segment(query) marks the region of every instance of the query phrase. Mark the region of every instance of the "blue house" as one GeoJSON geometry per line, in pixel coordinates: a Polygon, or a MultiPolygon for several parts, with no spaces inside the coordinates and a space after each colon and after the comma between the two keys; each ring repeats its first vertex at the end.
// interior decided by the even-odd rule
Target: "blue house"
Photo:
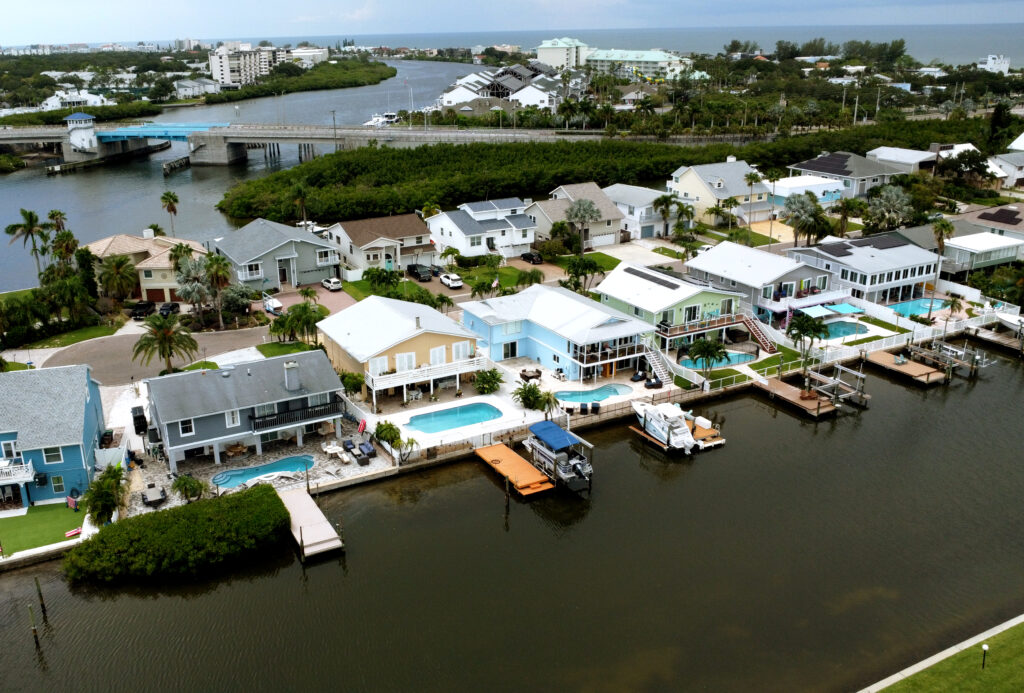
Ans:
{"type": "Polygon", "coordinates": [[[638,358],[645,355],[645,339],[654,333],[653,325],[563,288],[536,284],[517,294],[459,304],[463,311],[463,325],[478,336],[478,349],[495,361],[527,357],[552,370],[560,370],[571,380],[612,376],[619,370],[636,367],[638,358]]]}
{"type": "Polygon", "coordinates": [[[93,477],[97,451],[105,426],[101,400],[97,382],[91,378],[90,369],[86,364],[61,367],[0,373],[0,506],[3,510],[39,504],[62,502],[73,490],[83,494],[93,477]]]}

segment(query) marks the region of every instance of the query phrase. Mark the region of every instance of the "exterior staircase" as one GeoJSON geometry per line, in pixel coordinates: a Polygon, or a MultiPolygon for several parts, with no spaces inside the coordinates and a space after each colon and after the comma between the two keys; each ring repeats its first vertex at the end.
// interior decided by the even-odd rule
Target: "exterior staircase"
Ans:
{"type": "Polygon", "coordinates": [[[778,350],[775,344],[765,333],[761,326],[760,320],[744,315],[741,317],[742,321],[761,348],[770,354],[776,354],[778,350]]]}
{"type": "Polygon", "coordinates": [[[670,384],[674,382],[673,376],[669,371],[664,362],[661,352],[649,345],[645,343],[645,357],[651,369],[661,382],[670,384]]]}

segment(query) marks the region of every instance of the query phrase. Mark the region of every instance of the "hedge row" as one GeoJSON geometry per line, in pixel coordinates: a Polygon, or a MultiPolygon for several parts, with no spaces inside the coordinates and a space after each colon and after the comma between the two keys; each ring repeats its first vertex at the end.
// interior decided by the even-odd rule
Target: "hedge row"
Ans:
{"type": "Polygon", "coordinates": [[[251,555],[262,553],[288,538],[290,515],[271,486],[260,485],[243,492],[207,499],[164,511],[130,517],[105,527],[95,536],[71,550],[64,559],[64,572],[72,582],[119,582],[143,579],[203,575],[221,570],[251,555]]]}
{"type": "Polygon", "coordinates": [[[374,61],[367,62],[356,59],[338,59],[335,63],[325,62],[317,65],[297,77],[274,77],[260,83],[246,86],[236,91],[223,91],[217,94],[208,94],[205,98],[206,104],[215,104],[303,91],[338,89],[372,85],[395,76],[398,70],[383,63],[374,61]]]}

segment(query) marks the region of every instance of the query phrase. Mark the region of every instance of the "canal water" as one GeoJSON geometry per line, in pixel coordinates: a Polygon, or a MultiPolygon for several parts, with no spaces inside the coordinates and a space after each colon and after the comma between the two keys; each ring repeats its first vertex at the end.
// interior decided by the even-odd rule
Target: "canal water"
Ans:
{"type": "Polygon", "coordinates": [[[459,463],[321,497],[328,518],[344,524],[347,554],[304,568],[291,555],[263,557],[260,567],[225,579],[168,588],[70,590],[53,563],[0,577],[0,666],[5,691],[52,690],[72,683],[76,690],[108,690],[119,685],[157,690],[572,690],[846,691],[858,688],[1023,611],[1024,519],[1019,509],[1024,480],[1019,402],[1024,388],[1024,367],[1002,357],[976,379],[925,391],[869,375],[870,409],[816,424],[795,417],[753,394],[715,400],[698,410],[722,423],[727,446],[694,458],[672,459],[639,443],[623,424],[584,432],[596,446],[594,496],[586,501],[558,492],[505,507],[503,487],[480,462],[459,463]],[[30,636],[26,606],[34,601],[33,577],[40,577],[50,613],[37,652],[30,636]]]}
{"type": "MultiPolygon", "coordinates": [[[[231,232],[237,225],[214,208],[233,184],[298,164],[297,146],[281,145],[281,158],[267,162],[261,150],[251,150],[249,163],[225,167],[200,167],[179,171],[165,178],[161,170],[164,162],[187,155],[187,143],[176,143],[169,149],[135,161],[49,178],[42,167],[31,167],[0,178],[0,228],[20,220],[20,207],[36,211],[44,220],[50,209],[61,209],[67,215],[68,225],[83,244],[117,233],[138,233],[151,223],[158,223],[170,234],[171,220],[158,201],[165,190],[174,190],[180,200],[174,226],[178,236],[203,241],[231,232]]],[[[332,108],[338,125],[362,124],[376,113],[410,108],[410,93],[416,110],[433,103],[455,78],[483,68],[459,63],[394,61],[399,74],[379,84],[349,89],[298,93],[219,105],[169,109],[154,119],[161,122],[246,123],[332,125],[332,108]]],[[[0,241],[0,292],[36,286],[35,267],[29,252],[21,244],[11,245],[0,241]]]]}

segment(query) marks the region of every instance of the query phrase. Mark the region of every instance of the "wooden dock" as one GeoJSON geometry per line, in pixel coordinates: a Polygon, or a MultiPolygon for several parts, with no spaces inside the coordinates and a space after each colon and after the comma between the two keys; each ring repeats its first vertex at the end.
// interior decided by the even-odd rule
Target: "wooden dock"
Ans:
{"type": "Polygon", "coordinates": [[[309,494],[303,489],[276,491],[290,514],[290,529],[298,544],[303,559],[333,550],[345,548],[341,538],[309,494]]]}
{"type": "Polygon", "coordinates": [[[1024,344],[1021,339],[1017,339],[1015,334],[1010,332],[998,332],[983,328],[977,328],[974,333],[974,336],[984,341],[998,345],[1017,352],[1024,352],[1024,344]]]}
{"type": "Polygon", "coordinates": [[[784,382],[778,378],[772,378],[764,381],[758,380],[754,381],[754,385],[767,393],[770,397],[782,399],[804,413],[814,418],[818,418],[836,413],[837,408],[829,399],[821,396],[815,392],[813,397],[805,399],[801,395],[802,389],[784,382]]]}
{"type": "Polygon", "coordinates": [[[885,351],[876,351],[867,355],[867,361],[885,369],[908,377],[923,385],[931,385],[946,381],[945,371],[924,364],[907,359],[901,362],[896,362],[896,355],[885,351]]]}
{"type": "Polygon", "coordinates": [[[503,443],[475,449],[475,454],[508,480],[519,495],[524,497],[549,490],[554,488],[554,483],[542,472],[503,443]]]}

